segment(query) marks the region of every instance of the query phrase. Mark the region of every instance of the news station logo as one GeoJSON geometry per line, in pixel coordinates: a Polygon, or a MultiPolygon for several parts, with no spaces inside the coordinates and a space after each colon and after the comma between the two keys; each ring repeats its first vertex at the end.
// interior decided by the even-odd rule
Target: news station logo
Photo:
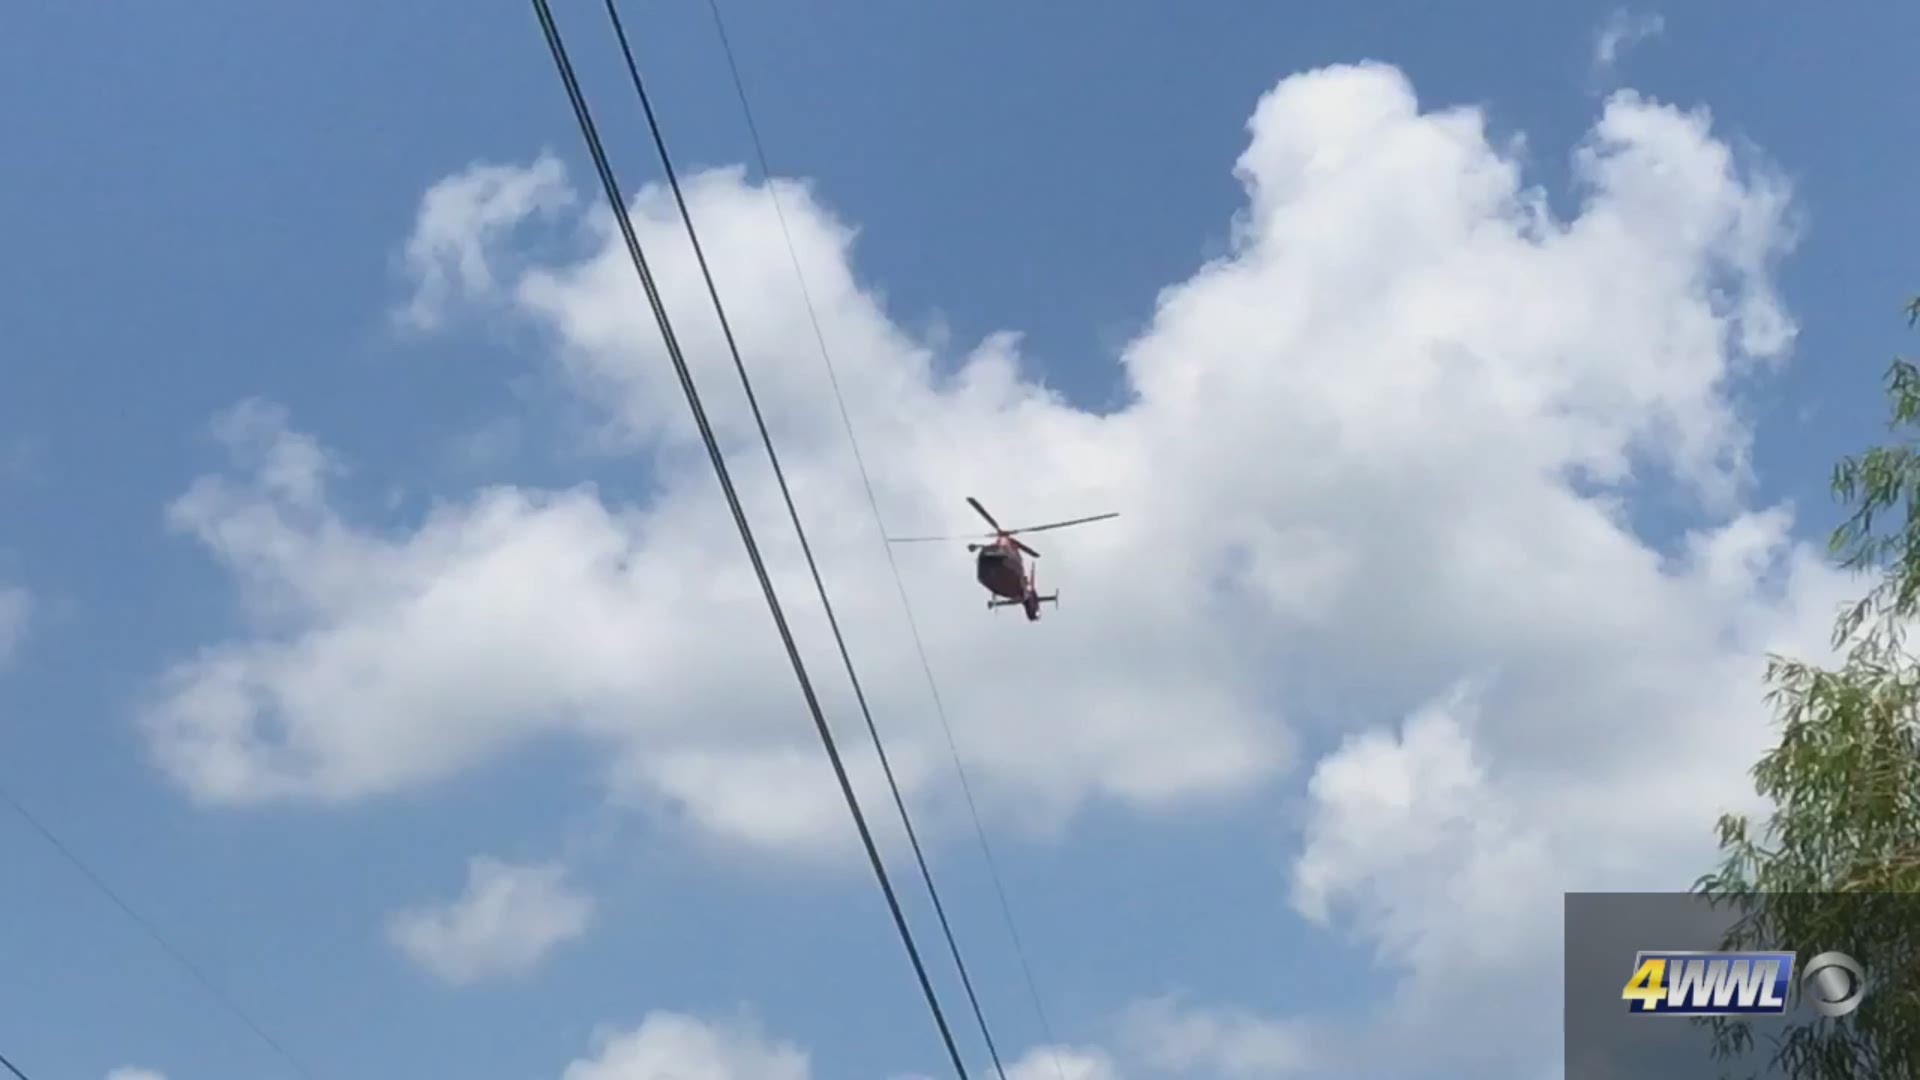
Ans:
{"type": "MultiPolygon", "coordinates": [[[[1787,1011],[1796,958],[1795,952],[1769,951],[1641,951],[1636,954],[1632,973],[1621,994],[1630,1013],[1638,1015],[1705,1016],[1780,1015],[1787,1011]]],[[[1809,960],[1802,974],[1801,997],[1815,1011],[1826,1017],[1842,1017],[1856,1009],[1865,993],[1865,970],[1852,958],[1837,952],[1824,952],[1809,960]]]]}

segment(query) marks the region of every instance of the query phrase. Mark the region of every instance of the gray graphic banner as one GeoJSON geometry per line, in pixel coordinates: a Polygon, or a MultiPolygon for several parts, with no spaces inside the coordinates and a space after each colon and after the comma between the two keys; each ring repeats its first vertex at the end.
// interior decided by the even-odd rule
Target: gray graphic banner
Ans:
{"type": "MultiPolygon", "coordinates": [[[[1565,1063],[1567,1080],[1664,1079],[1784,1080],[1815,1075],[1803,1063],[1843,1052],[1887,1052],[1889,1044],[1881,1028],[1903,995],[1911,1002],[1920,989],[1920,894],[1785,894],[1708,898],[1688,893],[1570,893],[1565,896],[1565,1063]],[[1778,954],[1792,953],[1790,972],[1778,954]]],[[[1868,1059],[1858,1058],[1862,1076],[1875,1075],[1868,1059]]]]}

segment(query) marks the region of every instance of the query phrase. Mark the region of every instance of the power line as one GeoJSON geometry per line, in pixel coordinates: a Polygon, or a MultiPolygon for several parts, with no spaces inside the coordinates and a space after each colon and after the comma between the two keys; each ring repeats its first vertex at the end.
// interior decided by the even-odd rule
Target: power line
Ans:
{"type": "Polygon", "coordinates": [[[961,1080],[967,1080],[968,1073],[901,908],[788,625],[727,468],[630,219],[628,209],[562,41],[547,0],[532,0],[558,71],[588,147],[700,433],[824,747],[952,1063],[961,1080]]]}
{"type": "Polygon", "coordinates": [[[605,0],[605,6],[698,264],[780,490],[870,736],[951,955],[998,1076],[1005,1080],[1005,1069],[961,953],[879,733],[798,512],[714,280],[649,95],[614,0],[605,0]]]}
{"type": "MultiPolygon", "coordinates": [[[[717,0],[707,0],[771,204],[774,209],[862,482],[880,541],[893,577],[939,720],[949,746],[962,789],[1026,984],[1048,1046],[1057,1045],[1003,882],[986,833],[918,624],[891,545],[887,543],[883,516],[844,399],[823,329],[773,178],[773,174],[717,0]]],[[[1064,1070],[1055,1054],[1055,1071],[1064,1079],[1064,1070]]]]}
{"type": "Polygon", "coordinates": [[[301,1076],[313,1080],[313,1074],[281,1043],[271,1035],[214,982],[204,971],[175,946],[148,920],[142,916],[114,889],[54,833],[3,787],[0,787],[0,802],[4,802],[24,821],[40,835],[98,891],[117,907],[178,964],[182,966],[203,988],[301,1076]]]}
{"type": "Polygon", "coordinates": [[[10,1061],[2,1054],[0,1054],[0,1066],[4,1066],[17,1080],[31,1080],[27,1075],[10,1061]]]}

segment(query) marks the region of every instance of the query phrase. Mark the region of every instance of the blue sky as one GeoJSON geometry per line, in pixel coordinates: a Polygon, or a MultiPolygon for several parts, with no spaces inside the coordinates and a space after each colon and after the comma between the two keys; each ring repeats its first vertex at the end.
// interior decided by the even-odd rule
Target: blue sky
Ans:
{"type": "MultiPolygon", "coordinates": [[[[166,530],[166,506],[224,460],[207,426],[235,402],[260,396],[351,464],[332,504],[378,537],[405,536],[436,499],[463,500],[485,483],[561,488],[591,479],[608,499],[645,499],[653,483],[632,461],[582,448],[576,436],[594,404],[526,355],[546,342],[479,317],[438,336],[401,333],[389,317],[411,290],[400,256],[427,188],[478,161],[521,165],[550,149],[589,202],[599,198],[530,10],[427,4],[300,12],[232,5],[186,10],[32,8],[0,46],[0,115],[15,151],[0,181],[7,380],[0,411],[0,580],[29,590],[32,616],[0,680],[0,780],[319,1076],[559,1076],[603,1024],[630,1028],[652,1009],[725,1016],[743,1007],[812,1054],[816,1077],[940,1074],[943,1060],[871,880],[857,864],[794,866],[691,836],[670,818],[610,810],[600,795],[595,746],[549,731],[442,779],[332,804],[199,805],[158,769],[134,720],[168,666],[245,631],[231,579],[200,545],[166,530]],[[412,965],[381,931],[391,911],[456,896],[471,855],[540,862],[566,852],[598,907],[593,929],[521,978],[450,988],[412,965]],[[515,439],[481,461],[458,448],[489,427],[515,439]]],[[[1822,487],[1833,460],[1876,433],[1879,374],[1903,341],[1909,112],[1896,88],[1920,13],[1860,3],[1744,19],[1679,8],[1603,77],[1591,65],[1606,5],[1487,4],[1468,14],[1408,3],[1309,12],[1288,6],[979,5],[948,15],[865,2],[818,13],[758,2],[725,9],[775,170],[809,179],[822,206],[859,230],[853,269],[905,332],[945,327],[942,367],[956,366],[986,334],[1017,329],[1026,372],[1097,412],[1127,400],[1117,354],[1150,324],[1159,292],[1229,251],[1230,220],[1247,199],[1232,173],[1256,101],[1285,77],[1329,65],[1376,59],[1401,69],[1425,108],[1482,107],[1494,142],[1524,133],[1526,175],[1564,216],[1580,212],[1568,161],[1616,85],[1713,116],[1714,136],[1756,150],[1791,183],[1799,238],[1774,280],[1799,333],[1784,367],[1733,392],[1755,435],[1756,506],[1797,501],[1796,535],[1819,540],[1832,518],[1822,487]]],[[[1129,1001],[1172,991],[1265,1016],[1363,1013],[1396,977],[1369,967],[1375,940],[1307,926],[1287,903],[1313,759],[1432,695],[1424,675],[1354,715],[1305,726],[1299,767],[1246,795],[1166,809],[1095,802],[1053,838],[1002,838],[997,854],[1058,1038],[1101,1045],[1129,1001]]],[[[278,1060],[16,818],[1,814],[0,1049],[34,1076],[99,1076],[127,1064],[192,1078],[288,1075],[278,1060]]],[[[627,12],[682,169],[745,162],[751,154],[704,3],[627,12]]],[[[1042,1041],[976,849],[962,828],[937,845],[934,864],[1008,1057],[1042,1041]]],[[[582,4],[563,21],[630,189],[655,172],[598,10],[582,4]]],[[[1003,620],[952,649],[943,684],[1041,633],[1080,649],[1073,601],[1033,629],[1003,620]]],[[[1659,551],[1696,518],[1652,483],[1631,493],[1634,528],[1659,551]]],[[[958,565],[959,590],[915,599],[923,624],[983,619],[958,565]]],[[[894,858],[927,949],[945,969],[908,862],[894,858]]],[[[1339,714],[1339,685],[1299,687],[1296,705],[1339,714]]],[[[767,692],[805,726],[785,671],[768,664],[767,692]]],[[[835,588],[893,595],[878,562],[835,588]]],[[[744,579],[735,539],[718,530],[702,541],[744,579]]],[[[890,707],[924,712],[908,678],[890,707]]],[[[1083,578],[1118,606],[1127,584],[1083,578]]],[[[700,637],[700,615],[681,610],[677,632],[700,637]]],[[[1705,817],[1669,829],[1709,834],[1705,817]]]]}

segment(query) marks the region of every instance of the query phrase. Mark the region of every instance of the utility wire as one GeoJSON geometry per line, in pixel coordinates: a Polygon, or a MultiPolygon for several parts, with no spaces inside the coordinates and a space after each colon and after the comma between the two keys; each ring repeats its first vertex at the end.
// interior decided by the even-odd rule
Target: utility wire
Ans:
{"type": "MultiPolygon", "coordinates": [[[[1026,984],[1048,1046],[1057,1046],[1013,913],[957,744],[919,627],[891,545],[886,540],[886,530],[875,491],[854,431],[825,336],[773,177],[764,143],[756,123],[718,0],[707,0],[768,195],[779,224],[859,472],[883,550],[894,579],[935,708],[952,755],[960,783],[1026,984]]],[[[1064,1070],[1054,1054],[1055,1071],[1064,1079],[1064,1070]]]]}
{"type": "Polygon", "coordinates": [[[17,1080],[31,1080],[27,1075],[10,1061],[2,1054],[0,1054],[0,1066],[4,1066],[17,1080]]]}
{"type": "Polygon", "coordinates": [[[998,1076],[1005,1080],[1005,1069],[966,966],[872,714],[775,449],[695,226],[649,95],[614,0],[605,0],[605,7],[625,59],[626,65],[723,333],[817,591],[919,869],[965,991],[998,1076]]]}
{"type": "Polygon", "coordinates": [[[552,15],[548,0],[532,0],[551,52],[633,262],[644,289],[687,400],[819,734],[952,1063],[961,1080],[967,1080],[967,1070],[932,985],[814,690],[756,543],[648,265],[637,238],[625,202],[552,15]]]}
{"type": "MultiPolygon", "coordinates": [[[[140,914],[81,859],[75,852],[4,788],[0,786],[0,799],[47,842],[104,896],[118,908],[222,1005],[301,1076],[313,1080],[313,1073],[281,1043],[272,1036],[228,995],[197,965],[163,936],[154,925],[140,914]]],[[[17,1076],[20,1072],[8,1063],[17,1076]]]]}

